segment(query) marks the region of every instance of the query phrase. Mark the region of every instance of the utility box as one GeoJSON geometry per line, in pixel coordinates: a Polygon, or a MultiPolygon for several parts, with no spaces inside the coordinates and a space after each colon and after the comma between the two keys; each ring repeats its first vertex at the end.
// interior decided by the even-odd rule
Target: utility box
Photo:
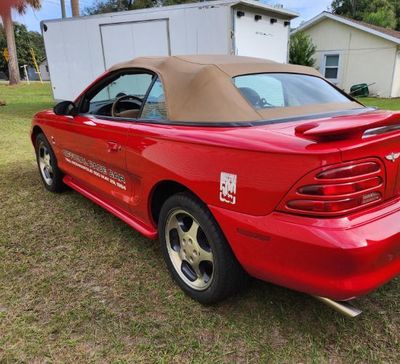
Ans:
{"type": "Polygon", "coordinates": [[[145,9],[66,19],[42,21],[41,26],[44,39],[54,98],[58,100],[72,100],[90,83],[112,65],[141,56],[156,56],[202,54],[231,54],[264,58],[283,63],[287,63],[290,26],[290,21],[299,14],[277,7],[273,7],[257,1],[247,0],[236,1],[228,0],[220,0],[145,9]]]}

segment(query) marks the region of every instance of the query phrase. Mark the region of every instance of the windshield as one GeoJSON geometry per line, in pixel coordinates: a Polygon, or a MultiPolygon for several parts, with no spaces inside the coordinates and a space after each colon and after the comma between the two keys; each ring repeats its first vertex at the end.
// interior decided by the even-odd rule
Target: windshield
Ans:
{"type": "Polygon", "coordinates": [[[241,75],[233,78],[234,83],[244,97],[257,109],[278,108],[333,103],[350,103],[353,101],[345,96],[324,80],[314,76],[299,74],[271,73],[262,73],[264,74],[241,75]]]}

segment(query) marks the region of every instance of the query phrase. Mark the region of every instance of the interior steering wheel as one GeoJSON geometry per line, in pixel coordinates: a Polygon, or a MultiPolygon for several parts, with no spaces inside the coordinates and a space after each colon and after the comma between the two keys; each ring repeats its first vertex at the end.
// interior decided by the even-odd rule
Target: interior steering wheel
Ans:
{"type": "Polygon", "coordinates": [[[140,98],[136,96],[130,95],[124,95],[120,97],[119,97],[113,102],[111,110],[111,116],[113,117],[117,117],[119,116],[118,105],[120,102],[125,100],[130,99],[134,101],[140,108],[141,105],[143,100],[140,98]]]}

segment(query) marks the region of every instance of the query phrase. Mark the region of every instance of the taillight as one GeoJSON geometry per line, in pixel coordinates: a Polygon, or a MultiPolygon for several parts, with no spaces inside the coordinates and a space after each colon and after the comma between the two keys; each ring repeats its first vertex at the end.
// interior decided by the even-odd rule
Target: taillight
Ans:
{"type": "Polygon", "coordinates": [[[367,161],[352,162],[333,167],[326,167],[305,177],[289,193],[279,208],[289,212],[323,216],[339,215],[349,213],[382,200],[384,191],[384,171],[379,161],[367,161]]]}
{"type": "Polygon", "coordinates": [[[329,196],[349,194],[361,191],[380,186],[382,182],[382,177],[374,177],[366,180],[337,184],[323,184],[307,185],[299,188],[298,191],[300,194],[311,195],[329,196]]]}
{"type": "Polygon", "coordinates": [[[317,175],[317,179],[337,179],[354,177],[361,176],[372,173],[380,171],[380,166],[375,162],[366,162],[362,163],[353,165],[349,165],[341,167],[326,170],[321,172],[317,175]]]}

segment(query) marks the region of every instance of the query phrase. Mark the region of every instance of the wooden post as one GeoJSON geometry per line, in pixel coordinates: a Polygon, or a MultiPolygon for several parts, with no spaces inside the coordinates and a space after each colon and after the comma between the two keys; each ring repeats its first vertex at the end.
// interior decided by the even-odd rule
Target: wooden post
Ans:
{"type": "Polygon", "coordinates": [[[60,0],[61,10],[62,18],[66,18],[66,11],[65,0],[60,0]]]}
{"type": "Polygon", "coordinates": [[[71,0],[72,16],[75,17],[79,17],[80,15],[79,0],[71,0]]]}
{"type": "Polygon", "coordinates": [[[24,69],[24,73],[26,81],[27,81],[27,82],[29,86],[30,82],[29,76],[27,70],[27,66],[26,64],[20,67],[24,69]]]}

